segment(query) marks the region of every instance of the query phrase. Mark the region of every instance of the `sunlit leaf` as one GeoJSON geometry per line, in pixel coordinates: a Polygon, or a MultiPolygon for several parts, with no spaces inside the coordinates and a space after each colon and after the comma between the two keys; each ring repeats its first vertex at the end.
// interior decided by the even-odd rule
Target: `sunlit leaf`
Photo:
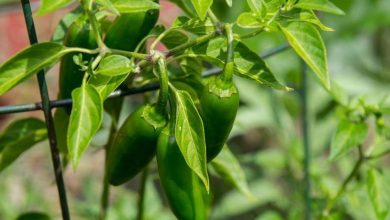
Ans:
{"type": "Polygon", "coordinates": [[[206,158],[206,148],[204,130],[203,123],[201,118],[190,95],[186,91],[182,90],[178,90],[171,88],[174,95],[176,104],[176,116],[175,135],[177,142],[186,162],[191,169],[197,174],[204,184],[208,192],[209,189],[209,180],[207,171],[206,158]]]}
{"type": "Polygon", "coordinates": [[[247,2],[252,12],[256,14],[259,17],[265,17],[267,13],[266,2],[265,4],[264,0],[247,0],[247,2]]]}
{"type": "Polygon", "coordinates": [[[1,65],[0,70],[0,96],[30,76],[36,73],[40,70],[48,67],[59,61],[62,56],[68,53],[74,51],[70,48],[67,48],[60,44],[48,42],[44,43],[36,44],[30,47],[25,49],[1,65]]]}
{"type": "Polygon", "coordinates": [[[303,22],[292,22],[285,26],[280,26],[286,38],[291,46],[300,57],[304,60],[317,76],[321,81],[328,90],[330,87],[329,77],[325,45],[320,34],[317,29],[310,24],[303,22]]]}
{"type": "Polygon", "coordinates": [[[95,75],[94,75],[89,79],[88,84],[93,85],[98,93],[99,93],[103,101],[113,92],[120,86],[122,82],[124,82],[129,75],[128,74],[124,74],[124,75],[115,76],[95,75]]]}
{"type": "Polygon", "coordinates": [[[74,167],[77,167],[78,162],[81,156],[98,130],[102,122],[103,112],[103,103],[101,98],[98,92],[93,85],[85,84],[85,83],[79,88],[75,89],[72,93],[72,97],[73,105],[68,127],[67,140],[69,155],[74,167]]]}
{"type": "Polygon", "coordinates": [[[99,4],[113,13],[117,15],[121,14],[120,13],[115,7],[115,6],[111,0],[96,0],[96,4],[97,3],[99,4]]]}
{"type": "Polygon", "coordinates": [[[257,15],[253,13],[249,12],[245,12],[241,14],[240,15],[237,20],[237,24],[241,27],[246,28],[260,28],[264,27],[265,23],[263,23],[259,20],[257,15]]]}
{"type": "Polygon", "coordinates": [[[124,56],[118,55],[108,55],[103,58],[100,63],[96,71],[96,74],[99,74],[107,76],[116,76],[130,73],[133,69],[133,65],[131,63],[130,59],[124,56]]]}
{"type": "Polygon", "coordinates": [[[125,13],[129,13],[144,12],[149,10],[158,9],[159,9],[160,5],[159,4],[154,2],[151,0],[116,0],[113,4],[115,5],[114,6],[121,14],[125,13]]]}
{"type": "Polygon", "coordinates": [[[41,0],[41,5],[37,13],[37,15],[41,16],[54,11],[60,8],[62,8],[68,5],[75,0],[41,0]]]}
{"type": "Polygon", "coordinates": [[[211,6],[213,2],[213,0],[191,0],[194,7],[198,15],[201,20],[204,20],[207,14],[207,12],[211,6]]]}
{"type": "Polygon", "coordinates": [[[345,15],[345,12],[344,12],[339,8],[332,3],[331,1],[327,0],[300,0],[296,5],[295,3],[295,7],[305,9],[312,10],[316,10],[331,13],[339,15],[345,15]]]}
{"type": "MultiPolygon", "coordinates": [[[[241,77],[247,78],[252,80],[260,84],[266,85],[276,89],[289,90],[289,88],[280,84],[273,74],[269,69],[265,63],[259,56],[259,55],[250,50],[247,46],[240,42],[235,41],[234,44],[234,62],[235,74],[241,77]]],[[[215,38],[206,43],[192,48],[188,51],[187,55],[203,59],[217,66],[222,68],[226,59],[227,52],[227,42],[225,38],[215,38]]]]}
{"type": "Polygon", "coordinates": [[[314,12],[310,10],[296,10],[296,11],[294,14],[294,18],[289,19],[289,21],[301,21],[308,22],[315,25],[324,31],[333,31],[335,30],[327,26],[322,23],[314,12]]]}
{"type": "Polygon", "coordinates": [[[233,6],[233,2],[232,1],[234,0],[225,0],[228,6],[231,7],[233,6]]]}

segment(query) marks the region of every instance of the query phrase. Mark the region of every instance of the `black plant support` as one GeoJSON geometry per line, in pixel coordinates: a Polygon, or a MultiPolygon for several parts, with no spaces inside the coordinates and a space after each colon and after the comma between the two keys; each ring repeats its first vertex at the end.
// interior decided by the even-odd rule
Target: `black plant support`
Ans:
{"type": "MultiPolygon", "coordinates": [[[[43,109],[49,140],[52,160],[56,182],[57,187],[59,195],[60,202],[62,214],[64,220],[70,220],[69,211],[67,201],[66,192],[61,165],[61,163],[57,146],[57,142],[51,109],[49,95],[47,86],[45,78],[45,73],[42,69],[37,75],[39,86],[42,103],[42,111],[43,109]]],[[[32,14],[31,8],[29,0],[21,0],[26,25],[30,42],[30,44],[34,44],[38,42],[33,19],[32,14]]]]}

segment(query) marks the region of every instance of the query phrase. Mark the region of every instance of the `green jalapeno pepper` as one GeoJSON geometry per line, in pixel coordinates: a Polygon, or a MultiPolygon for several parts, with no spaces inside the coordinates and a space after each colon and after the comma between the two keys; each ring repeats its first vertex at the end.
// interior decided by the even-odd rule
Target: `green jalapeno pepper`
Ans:
{"type": "Polygon", "coordinates": [[[190,168],[186,163],[177,143],[173,129],[168,125],[161,133],[158,139],[157,154],[156,154],[158,165],[158,169],[162,187],[169,203],[171,209],[178,219],[183,220],[207,220],[208,208],[210,200],[210,195],[208,194],[204,185],[196,174],[190,168]]]}
{"type": "Polygon", "coordinates": [[[108,162],[108,179],[110,184],[115,185],[119,185],[124,183],[129,180],[141,171],[151,160],[155,154],[157,143],[157,139],[160,132],[167,122],[165,116],[157,111],[156,106],[152,105],[146,105],[139,108],[129,116],[120,128],[109,151],[108,162]]]}

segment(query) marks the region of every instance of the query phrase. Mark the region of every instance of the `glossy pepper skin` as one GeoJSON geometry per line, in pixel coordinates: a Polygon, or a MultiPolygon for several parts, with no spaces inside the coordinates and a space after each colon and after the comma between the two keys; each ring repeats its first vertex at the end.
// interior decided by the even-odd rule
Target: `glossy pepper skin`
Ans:
{"type": "Polygon", "coordinates": [[[144,105],[139,108],[128,117],[118,131],[111,147],[108,153],[108,177],[109,183],[116,186],[125,183],[141,171],[152,159],[155,155],[158,137],[161,131],[166,124],[166,118],[163,114],[159,113],[154,105],[144,105]]]}
{"type": "Polygon", "coordinates": [[[161,133],[158,140],[157,153],[156,155],[158,164],[158,169],[162,187],[169,203],[171,209],[177,218],[181,220],[207,220],[208,208],[210,200],[210,196],[206,191],[205,187],[199,178],[187,165],[180,151],[173,132],[169,132],[169,124],[161,133]]]}
{"type": "Polygon", "coordinates": [[[232,129],[239,105],[239,94],[237,89],[233,82],[234,81],[227,82],[222,80],[220,75],[210,78],[210,79],[200,95],[200,104],[201,108],[200,113],[204,124],[206,144],[207,160],[210,161],[217,156],[223,147],[232,129]]]}
{"type": "MultiPolygon", "coordinates": [[[[71,94],[73,90],[81,85],[83,80],[84,72],[80,70],[80,66],[76,65],[73,59],[74,53],[72,53],[64,56],[60,63],[59,84],[59,91],[58,98],[61,99],[71,98],[71,94]]],[[[64,45],[70,47],[80,47],[89,49],[93,49],[97,48],[96,40],[92,30],[91,24],[88,20],[87,16],[80,16],[69,28],[65,37],[64,41],[64,45]]],[[[83,61],[89,61],[92,57],[91,55],[83,54],[83,61]]],[[[71,107],[64,108],[69,115],[72,108],[71,107]]]]}
{"type": "Polygon", "coordinates": [[[142,39],[148,34],[155,25],[158,19],[159,15],[159,10],[150,10],[146,12],[134,13],[129,13],[123,14],[116,18],[114,22],[108,31],[105,40],[106,45],[110,48],[123,50],[130,51],[134,51],[134,50],[142,39]]]}

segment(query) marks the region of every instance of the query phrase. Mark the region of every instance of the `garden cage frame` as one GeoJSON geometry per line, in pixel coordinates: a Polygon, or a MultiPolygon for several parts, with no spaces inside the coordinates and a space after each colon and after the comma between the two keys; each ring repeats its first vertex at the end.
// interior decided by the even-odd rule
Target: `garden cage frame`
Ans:
{"type": "MultiPolygon", "coordinates": [[[[65,185],[59,152],[57,145],[57,141],[51,109],[64,107],[73,105],[71,99],[50,100],[49,93],[45,76],[45,69],[38,72],[37,77],[41,100],[41,102],[26,104],[21,104],[0,106],[0,115],[5,114],[12,114],[39,110],[43,111],[48,137],[52,162],[62,215],[62,220],[71,220],[67,198],[65,185]]],[[[309,172],[310,156],[308,124],[307,86],[308,86],[306,73],[307,69],[305,64],[302,61],[301,70],[302,82],[298,91],[301,97],[301,119],[303,138],[303,145],[304,159],[303,163],[304,179],[304,186],[305,210],[305,219],[311,219],[311,207],[310,184],[309,172]]],[[[38,40],[32,15],[31,5],[29,0],[21,0],[22,9],[30,43],[31,45],[38,43],[38,40]]],[[[119,89],[110,94],[108,98],[111,99],[119,97],[133,95],[155,90],[159,89],[159,84],[151,84],[137,88],[119,89]]],[[[289,44],[283,44],[260,54],[261,58],[265,59],[280,53],[290,48],[289,44]]],[[[220,73],[222,69],[214,68],[208,70],[203,73],[203,78],[220,73]]]]}

